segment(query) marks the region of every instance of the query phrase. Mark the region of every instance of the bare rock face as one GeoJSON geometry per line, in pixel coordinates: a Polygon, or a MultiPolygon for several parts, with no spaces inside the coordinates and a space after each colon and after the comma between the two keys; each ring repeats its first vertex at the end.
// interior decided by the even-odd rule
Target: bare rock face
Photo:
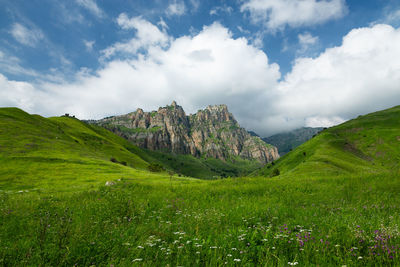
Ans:
{"type": "Polygon", "coordinates": [[[164,107],[160,107],[158,111],[146,112],[139,108],[134,112],[124,115],[111,117],[96,121],[94,123],[102,126],[127,139],[133,143],[143,148],[181,154],[190,154],[194,156],[204,155],[208,157],[218,158],[224,160],[234,156],[239,156],[245,159],[256,159],[263,163],[270,162],[279,158],[277,148],[262,141],[259,137],[251,136],[245,129],[240,126],[228,109],[226,105],[208,106],[205,110],[200,110],[195,114],[187,116],[181,106],[179,106],[174,100],[171,105],[164,107]]]}

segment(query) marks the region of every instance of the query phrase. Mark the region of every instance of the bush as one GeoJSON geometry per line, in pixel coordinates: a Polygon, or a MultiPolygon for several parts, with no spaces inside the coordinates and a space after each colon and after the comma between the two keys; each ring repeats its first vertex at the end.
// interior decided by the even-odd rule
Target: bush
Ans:
{"type": "Polygon", "coordinates": [[[273,170],[270,176],[270,177],[279,176],[280,174],[280,172],[278,168],[277,168],[273,170]]]}
{"type": "Polygon", "coordinates": [[[148,166],[148,170],[152,172],[160,172],[164,170],[165,170],[163,166],[157,163],[152,163],[148,166]]]}

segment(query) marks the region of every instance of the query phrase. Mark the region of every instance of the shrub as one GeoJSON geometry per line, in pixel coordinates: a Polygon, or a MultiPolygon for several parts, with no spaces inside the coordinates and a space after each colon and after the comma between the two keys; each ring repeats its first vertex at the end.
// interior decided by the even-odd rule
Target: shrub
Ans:
{"type": "Polygon", "coordinates": [[[270,176],[270,177],[279,176],[280,174],[280,172],[278,168],[277,168],[273,170],[270,176]]]}
{"type": "Polygon", "coordinates": [[[152,163],[148,166],[148,170],[152,172],[160,172],[164,170],[165,170],[163,166],[157,163],[152,163]]]}

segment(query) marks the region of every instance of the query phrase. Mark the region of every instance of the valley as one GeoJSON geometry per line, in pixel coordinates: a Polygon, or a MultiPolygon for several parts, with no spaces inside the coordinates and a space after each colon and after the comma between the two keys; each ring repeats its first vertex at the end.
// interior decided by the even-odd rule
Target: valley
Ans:
{"type": "Polygon", "coordinates": [[[226,160],[149,150],[135,146],[130,142],[99,126],[85,123],[71,117],[44,118],[15,108],[0,108],[0,265],[39,265],[44,262],[49,265],[107,265],[130,266],[168,265],[288,266],[292,265],[355,266],[398,265],[399,259],[400,172],[398,163],[400,159],[400,106],[363,116],[323,131],[279,159],[262,166],[258,162],[237,158],[226,160]]]}

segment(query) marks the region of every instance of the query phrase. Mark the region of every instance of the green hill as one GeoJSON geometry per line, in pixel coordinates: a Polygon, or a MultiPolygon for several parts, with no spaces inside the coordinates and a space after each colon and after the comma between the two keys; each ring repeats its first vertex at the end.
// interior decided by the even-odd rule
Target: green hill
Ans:
{"type": "Polygon", "coordinates": [[[281,158],[275,162],[265,166],[254,174],[268,176],[276,175],[278,169],[280,174],[301,176],[314,175],[320,176],[344,174],[359,174],[366,173],[395,172],[399,170],[400,154],[400,105],[396,107],[362,116],[339,125],[325,130],[321,132],[316,136],[296,149],[281,158]]]}
{"type": "Polygon", "coordinates": [[[259,163],[248,161],[238,160],[236,164],[232,162],[212,159],[196,158],[188,155],[184,156],[177,156],[140,149],[122,138],[101,127],[87,124],[71,117],[58,117],[46,118],[36,115],[31,115],[17,108],[0,108],[0,189],[5,188],[18,190],[40,188],[57,188],[71,189],[77,187],[93,186],[95,184],[103,184],[107,181],[119,179],[125,177],[147,177],[157,175],[147,171],[150,164],[160,164],[166,169],[183,175],[208,179],[220,177],[243,175],[259,167],[259,163]]]}

